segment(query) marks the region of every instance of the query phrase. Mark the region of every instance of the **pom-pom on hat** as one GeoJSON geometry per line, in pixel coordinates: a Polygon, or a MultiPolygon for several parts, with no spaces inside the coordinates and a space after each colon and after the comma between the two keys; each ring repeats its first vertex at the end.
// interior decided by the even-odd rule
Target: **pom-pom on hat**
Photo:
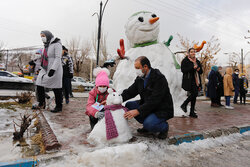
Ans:
{"type": "Polygon", "coordinates": [[[107,86],[108,88],[109,84],[109,79],[108,77],[110,74],[109,70],[106,68],[102,68],[98,67],[96,68],[95,68],[93,72],[94,76],[96,76],[95,84],[97,87],[100,86],[107,86]]]}

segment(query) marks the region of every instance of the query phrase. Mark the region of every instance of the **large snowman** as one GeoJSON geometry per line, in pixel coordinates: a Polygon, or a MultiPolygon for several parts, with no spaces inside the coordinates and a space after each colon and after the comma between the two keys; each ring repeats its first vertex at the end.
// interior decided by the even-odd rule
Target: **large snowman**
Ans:
{"type": "Polygon", "coordinates": [[[113,78],[114,82],[114,88],[119,91],[121,91],[129,87],[134,81],[136,77],[136,73],[134,67],[134,60],[140,56],[146,56],[150,61],[152,67],[160,70],[165,76],[168,82],[171,93],[173,98],[174,104],[174,115],[177,116],[188,115],[181,110],[180,106],[185,99],[186,95],[181,86],[182,78],[182,74],[180,70],[176,68],[176,61],[174,55],[166,45],[166,43],[162,43],[158,42],[159,29],[160,25],[159,22],[159,18],[151,12],[143,11],[136,13],[129,18],[125,26],[126,34],[127,38],[129,41],[130,48],[125,51],[123,41],[120,41],[121,48],[118,49],[118,53],[122,59],[119,63],[113,78]]]}

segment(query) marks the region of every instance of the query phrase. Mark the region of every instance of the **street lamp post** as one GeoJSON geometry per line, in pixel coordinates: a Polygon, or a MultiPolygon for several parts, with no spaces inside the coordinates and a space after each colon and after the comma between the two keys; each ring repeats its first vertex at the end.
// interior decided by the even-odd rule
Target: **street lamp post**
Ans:
{"type": "Polygon", "coordinates": [[[94,13],[92,16],[96,14],[97,14],[98,20],[98,29],[97,44],[97,59],[96,66],[98,66],[99,58],[100,47],[101,31],[101,27],[103,15],[106,5],[108,1],[108,0],[105,2],[105,4],[103,8],[102,7],[103,4],[101,0],[100,5],[100,10],[98,15],[98,13],[94,13]]]}

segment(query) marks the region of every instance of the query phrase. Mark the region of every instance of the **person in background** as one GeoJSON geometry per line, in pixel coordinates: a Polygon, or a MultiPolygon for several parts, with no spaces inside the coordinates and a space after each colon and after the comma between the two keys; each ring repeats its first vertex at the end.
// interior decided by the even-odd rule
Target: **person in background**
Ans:
{"type": "Polygon", "coordinates": [[[71,58],[68,54],[68,49],[64,46],[62,46],[63,51],[62,52],[62,58],[63,74],[63,92],[66,102],[67,105],[69,102],[70,86],[71,80],[73,77],[73,63],[71,58]]]}
{"type": "Polygon", "coordinates": [[[105,105],[106,104],[106,100],[109,93],[107,91],[109,87],[109,79],[108,77],[110,74],[109,70],[107,68],[103,68],[97,67],[99,68],[95,68],[93,72],[94,76],[96,76],[95,85],[95,86],[89,93],[89,95],[87,103],[86,110],[85,114],[89,116],[89,118],[91,129],[93,129],[97,122],[104,117],[104,110],[101,108],[97,108],[96,109],[95,104],[97,104],[97,106],[105,105]]]}
{"type": "Polygon", "coordinates": [[[246,96],[248,89],[248,80],[245,75],[244,73],[241,73],[239,81],[240,95],[240,104],[242,104],[242,98],[243,100],[244,106],[246,103],[246,96]]]}
{"type": "Polygon", "coordinates": [[[218,67],[216,66],[212,66],[211,70],[208,77],[208,88],[207,86],[208,91],[207,96],[210,97],[211,101],[211,107],[219,107],[219,106],[216,102],[217,97],[218,95],[217,96],[218,82],[217,75],[218,67]]]}
{"type": "Polygon", "coordinates": [[[54,91],[56,105],[54,109],[50,111],[54,113],[63,111],[62,110],[62,79],[63,73],[61,57],[62,57],[62,45],[60,39],[54,37],[52,33],[49,31],[42,31],[40,34],[43,44],[44,42],[44,47],[42,56],[41,61],[41,69],[39,72],[36,82],[39,99],[38,97],[39,103],[38,108],[45,108],[45,88],[50,88],[54,91]]]}
{"type": "Polygon", "coordinates": [[[217,74],[217,78],[218,82],[216,91],[217,95],[216,100],[216,104],[218,104],[220,106],[225,106],[221,104],[221,96],[224,96],[224,91],[223,80],[222,71],[222,67],[220,66],[219,65],[217,73],[215,74],[217,74]]]}
{"type": "MultiPolygon", "coordinates": [[[[29,62],[30,68],[30,72],[33,73],[34,77],[33,80],[34,84],[36,85],[36,81],[38,75],[40,70],[41,70],[41,63],[42,49],[40,49],[36,51],[35,55],[34,55],[32,60],[29,62]]],[[[38,97],[37,86],[36,86],[35,87],[36,101],[37,101],[36,103],[32,105],[32,109],[37,108],[38,97]]],[[[48,101],[50,98],[50,96],[46,93],[45,92],[45,97],[48,101]]]]}
{"type": "Polygon", "coordinates": [[[224,89],[224,94],[226,102],[226,104],[225,108],[228,109],[234,109],[234,107],[230,106],[230,100],[231,96],[234,96],[234,89],[232,75],[232,68],[228,67],[226,70],[226,74],[225,74],[223,79],[224,89]]]}
{"type": "Polygon", "coordinates": [[[184,90],[189,92],[189,96],[188,97],[183,103],[181,106],[181,109],[185,112],[187,112],[187,106],[189,102],[191,102],[190,115],[190,117],[196,118],[199,116],[193,111],[195,110],[196,98],[198,95],[198,91],[201,90],[202,85],[200,76],[203,72],[202,67],[200,62],[195,56],[195,50],[194,48],[190,48],[188,51],[188,56],[187,56],[182,60],[181,65],[181,70],[183,74],[182,83],[182,87],[184,90]]]}
{"type": "Polygon", "coordinates": [[[236,104],[237,104],[238,97],[239,93],[239,69],[235,69],[234,72],[233,76],[232,74],[233,79],[233,83],[235,91],[233,103],[236,104]]]}

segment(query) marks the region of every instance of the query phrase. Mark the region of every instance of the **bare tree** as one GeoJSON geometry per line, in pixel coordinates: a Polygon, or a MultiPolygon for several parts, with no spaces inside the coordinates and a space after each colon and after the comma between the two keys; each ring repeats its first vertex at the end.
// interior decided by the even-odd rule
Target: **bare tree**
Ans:
{"type": "Polygon", "coordinates": [[[69,49],[69,53],[72,57],[74,65],[74,72],[76,76],[80,76],[80,74],[83,70],[86,64],[86,60],[88,59],[89,54],[91,50],[91,46],[88,40],[82,43],[82,42],[80,38],[73,38],[68,42],[66,42],[68,49],[69,49]]]}
{"type": "MultiPolygon", "coordinates": [[[[217,59],[214,58],[215,54],[216,56],[220,50],[221,50],[220,45],[218,38],[215,38],[215,36],[212,36],[211,38],[207,43],[205,48],[196,54],[201,63],[203,71],[202,78],[202,84],[204,88],[205,86],[205,79],[206,79],[211,68],[211,66],[215,65],[217,60],[217,59]]],[[[184,37],[179,34],[176,34],[179,36],[180,42],[180,46],[178,46],[176,47],[180,48],[184,51],[186,51],[183,56],[184,57],[185,57],[188,50],[188,49],[193,47],[195,45],[193,44],[198,44],[198,42],[192,41],[186,38],[184,40],[184,37]]]]}

